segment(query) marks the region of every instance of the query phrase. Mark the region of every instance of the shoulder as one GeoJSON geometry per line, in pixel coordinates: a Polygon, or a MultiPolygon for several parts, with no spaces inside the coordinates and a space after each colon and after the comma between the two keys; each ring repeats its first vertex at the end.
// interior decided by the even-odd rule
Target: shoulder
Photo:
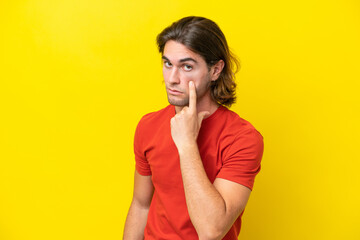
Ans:
{"type": "Polygon", "coordinates": [[[233,136],[249,133],[259,134],[261,135],[259,131],[247,120],[241,117],[235,112],[225,107],[222,107],[222,111],[223,117],[222,117],[225,121],[226,127],[225,125],[224,131],[227,132],[231,132],[233,136]]]}
{"type": "Polygon", "coordinates": [[[263,144],[263,137],[261,133],[247,120],[241,117],[235,112],[224,107],[223,106],[222,113],[224,121],[224,127],[222,133],[222,138],[227,144],[231,145],[236,142],[241,143],[241,145],[256,145],[260,148],[263,144]]]}
{"type": "Polygon", "coordinates": [[[134,138],[135,146],[141,146],[143,145],[145,141],[147,141],[153,137],[156,133],[162,129],[164,129],[164,125],[168,124],[169,125],[170,124],[170,120],[166,120],[171,118],[170,115],[171,117],[172,108],[175,112],[173,105],[168,105],[168,106],[164,108],[157,111],[151,112],[144,115],[139,121],[136,127],[135,134],[134,138]]]}
{"type": "Polygon", "coordinates": [[[144,115],[140,120],[138,124],[138,128],[146,128],[144,129],[150,128],[150,129],[165,123],[165,122],[169,122],[167,120],[171,118],[171,114],[176,110],[174,110],[174,106],[170,105],[167,106],[157,111],[151,112],[144,115]]]}

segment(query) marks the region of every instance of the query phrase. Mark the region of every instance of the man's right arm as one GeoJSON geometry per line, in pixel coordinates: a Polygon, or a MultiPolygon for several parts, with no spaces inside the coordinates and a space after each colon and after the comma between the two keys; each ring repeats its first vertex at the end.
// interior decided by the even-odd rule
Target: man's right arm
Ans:
{"type": "Polygon", "coordinates": [[[154,190],[153,184],[150,176],[142,176],[135,170],[133,199],[129,210],[125,224],[123,239],[126,240],[144,239],[144,230],[146,225],[148,213],[152,198],[154,190]]]}

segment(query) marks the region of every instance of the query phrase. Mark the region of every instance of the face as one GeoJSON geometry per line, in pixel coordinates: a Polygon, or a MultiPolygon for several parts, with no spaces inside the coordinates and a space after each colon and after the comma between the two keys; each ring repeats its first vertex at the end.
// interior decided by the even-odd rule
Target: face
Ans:
{"type": "Polygon", "coordinates": [[[200,104],[205,101],[211,101],[210,90],[211,75],[204,59],[198,54],[191,51],[184,45],[170,39],[165,45],[162,60],[163,58],[163,75],[169,103],[176,106],[185,106],[189,104],[189,81],[193,81],[195,83],[197,96],[197,104],[200,104]]]}

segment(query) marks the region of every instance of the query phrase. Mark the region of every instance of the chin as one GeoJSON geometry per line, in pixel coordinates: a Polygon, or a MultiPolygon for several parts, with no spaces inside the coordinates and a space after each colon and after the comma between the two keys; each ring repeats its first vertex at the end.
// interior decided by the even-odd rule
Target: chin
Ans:
{"type": "Polygon", "coordinates": [[[183,107],[184,106],[188,106],[189,102],[189,100],[187,99],[175,99],[168,97],[168,101],[171,105],[183,107]]]}

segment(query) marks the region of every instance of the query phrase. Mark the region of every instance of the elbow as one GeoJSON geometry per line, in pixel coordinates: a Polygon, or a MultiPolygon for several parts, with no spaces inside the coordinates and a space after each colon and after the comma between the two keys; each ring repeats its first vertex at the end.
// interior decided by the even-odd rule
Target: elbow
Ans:
{"type": "Polygon", "coordinates": [[[224,235],[224,233],[223,232],[213,228],[211,229],[207,229],[197,235],[199,235],[199,240],[221,240],[224,235]]]}
{"type": "Polygon", "coordinates": [[[219,240],[222,238],[215,238],[211,236],[209,237],[199,236],[199,240],[219,240]]]}

